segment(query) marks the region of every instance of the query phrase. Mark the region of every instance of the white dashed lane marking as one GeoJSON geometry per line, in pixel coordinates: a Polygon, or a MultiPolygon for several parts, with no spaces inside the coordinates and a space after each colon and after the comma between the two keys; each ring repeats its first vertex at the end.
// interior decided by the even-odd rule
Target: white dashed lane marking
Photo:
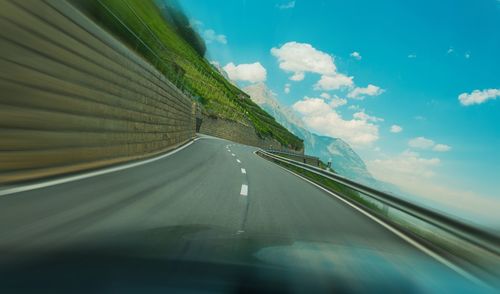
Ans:
{"type": "Polygon", "coordinates": [[[248,186],[244,184],[241,187],[240,195],[245,196],[249,195],[248,194],[248,186]]]}
{"type": "Polygon", "coordinates": [[[234,158],[235,154],[234,153],[231,154],[234,158]]]}
{"type": "Polygon", "coordinates": [[[239,163],[241,163],[241,161],[239,159],[235,160],[239,163]]]}
{"type": "Polygon", "coordinates": [[[246,169],[242,168],[241,167],[241,172],[242,174],[246,174],[246,169]]]}

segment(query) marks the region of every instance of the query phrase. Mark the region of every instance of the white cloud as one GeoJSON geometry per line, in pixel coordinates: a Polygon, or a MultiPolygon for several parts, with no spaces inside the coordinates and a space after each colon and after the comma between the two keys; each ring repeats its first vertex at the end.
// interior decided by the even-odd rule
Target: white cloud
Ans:
{"type": "Polygon", "coordinates": [[[440,159],[436,158],[422,158],[418,153],[407,150],[396,156],[384,159],[377,159],[370,162],[371,171],[384,181],[393,182],[398,180],[392,179],[391,174],[406,176],[417,178],[429,178],[436,174],[431,168],[440,164],[440,159]],[[389,178],[383,174],[388,171],[389,175],[389,178]]]}
{"type": "Polygon", "coordinates": [[[413,148],[424,149],[428,149],[434,146],[435,144],[436,143],[432,140],[428,139],[424,137],[419,137],[409,140],[408,145],[413,148]]]}
{"type": "Polygon", "coordinates": [[[415,200],[427,206],[439,207],[440,209],[462,217],[467,217],[476,221],[480,218],[485,221],[496,223],[500,222],[500,217],[497,211],[500,206],[500,200],[484,197],[473,192],[457,188],[449,188],[455,185],[443,184],[436,169],[441,165],[441,160],[435,157],[427,158],[420,157],[420,154],[406,150],[402,153],[397,155],[375,160],[367,161],[368,170],[378,179],[395,185],[399,187],[404,191],[421,197],[415,200]]]}
{"type": "Polygon", "coordinates": [[[303,120],[308,128],[320,134],[341,138],[345,140],[354,147],[361,147],[368,146],[379,139],[378,130],[378,126],[369,120],[353,117],[353,119],[344,119],[335,109],[331,104],[326,103],[324,99],[304,97],[304,99],[297,102],[293,105],[293,109],[302,115],[303,120]]]}
{"type": "Polygon", "coordinates": [[[443,144],[436,144],[433,140],[425,138],[426,137],[418,137],[410,140],[409,139],[408,145],[413,148],[422,149],[431,149],[431,147],[433,151],[440,152],[446,152],[451,150],[451,146],[443,144]]]}
{"type": "Polygon", "coordinates": [[[261,82],[266,80],[267,72],[265,68],[258,62],[250,64],[244,64],[236,65],[232,62],[223,67],[226,72],[231,80],[238,81],[247,81],[252,83],[261,82]]]}
{"type": "Polygon", "coordinates": [[[304,79],[305,78],[305,74],[302,72],[298,72],[294,74],[289,78],[289,79],[293,81],[300,81],[304,79]]]}
{"type": "Polygon", "coordinates": [[[334,97],[329,104],[332,108],[336,108],[344,105],[347,104],[347,100],[342,98],[334,97]]]}
{"type": "Polygon", "coordinates": [[[403,128],[401,126],[397,125],[392,125],[390,128],[390,132],[393,133],[399,133],[403,131],[403,128]]]}
{"type": "Polygon", "coordinates": [[[333,57],[328,54],[318,50],[309,44],[305,43],[292,42],[288,42],[279,48],[271,48],[271,54],[277,58],[281,69],[287,72],[293,73],[292,80],[299,81],[303,79],[306,72],[317,73],[317,74],[328,75],[334,74],[336,70],[333,57]]]}
{"type": "Polygon", "coordinates": [[[500,96],[500,89],[487,89],[483,90],[475,90],[471,93],[469,94],[467,93],[463,93],[458,96],[458,99],[463,106],[468,106],[476,104],[481,104],[489,100],[493,100],[500,96]]]}
{"type": "Polygon", "coordinates": [[[324,92],[320,94],[320,98],[321,97],[325,99],[330,99],[331,98],[330,94],[329,94],[325,92],[324,92]]]}
{"type": "Polygon", "coordinates": [[[208,29],[203,32],[203,36],[205,40],[207,43],[216,42],[223,44],[227,44],[227,38],[226,36],[222,34],[218,34],[212,29],[208,29]]]}
{"type": "Polygon", "coordinates": [[[436,144],[433,148],[434,151],[441,152],[446,152],[451,150],[451,146],[443,144],[436,144]]]}
{"type": "Polygon", "coordinates": [[[413,59],[417,57],[417,55],[412,53],[413,54],[409,54],[408,57],[408,58],[413,59]]]}
{"type": "Polygon", "coordinates": [[[355,51],[353,52],[349,55],[357,60],[361,60],[362,58],[362,57],[359,52],[355,51]]]}
{"type": "Polygon", "coordinates": [[[355,118],[361,120],[375,122],[379,122],[384,121],[384,119],[373,116],[371,116],[367,114],[363,111],[361,111],[353,114],[353,118],[355,118]]]}
{"type": "Polygon", "coordinates": [[[370,84],[368,86],[364,88],[360,87],[357,87],[352,90],[348,95],[349,98],[358,99],[363,99],[365,95],[370,96],[377,96],[383,93],[385,91],[384,90],[377,86],[370,84]]]}
{"type": "Polygon", "coordinates": [[[201,27],[203,26],[203,22],[199,21],[201,20],[194,19],[190,19],[189,22],[190,26],[193,27],[201,27]]]}
{"type": "Polygon", "coordinates": [[[291,1],[286,3],[281,4],[277,4],[276,7],[283,10],[286,9],[290,9],[295,7],[295,1],[291,1]]]}
{"type": "Polygon", "coordinates": [[[352,75],[351,77],[338,73],[337,74],[329,75],[322,75],[319,81],[314,85],[314,89],[317,90],[337,90],[341,88],[348,87],[352,87],[354,83],[353,84],[353,79],[352,75]]]}
{"type": "Polygon", "coordinates": [[[205,29],[204,28],[204,23],[199,20],[195,19],[190,19],[189,22],[190,27],[191,27],[199,31],[201,31],[201,35],[207,44],[208,43],[217,42],[223,44],[227,44],[227,38],[225,35],[221,34],[217,34],[214,30],[209,28],[205,29]]]}
{"type": "Polygon", "coordinates": [[[301,114],[306,116],[313,115],[318,115],[327,114],[331,110],[327,103],[322,99],[320,98],[313,98],[305,96],[304,99],[297,102],[293,105],[293,109],[297,111],[301,114]]]}
{"type": "Polygon", "coordinates": [[[291,90],[291,85],[290,83],[286,83],[284,88],[284,92],[287,94],[289,94],[291,90]]]}
{"type": "Polygon", "coordinates": [[[356,111],[360,109],[359,105],[351,105],[347,108],[350,110],[356,111]]]}
{"type": "Polygon", "coordinates": [[[434,168],[441,164],[440,158],[423,158],[417,153],[406,150],[400,154],[386,158],[367,161],[367,166],[370,172],[378,179],[398,186],[411,193],[420,194],[421,189],[417,189],[420,183],[430,180],[436,174],[434,168]]]}

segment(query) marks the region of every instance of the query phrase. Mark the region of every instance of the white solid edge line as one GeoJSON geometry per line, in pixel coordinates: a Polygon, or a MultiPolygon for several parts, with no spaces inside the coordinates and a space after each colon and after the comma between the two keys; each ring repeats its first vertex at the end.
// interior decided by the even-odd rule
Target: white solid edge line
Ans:
{"type": "MultiPolygon", "coordinates": [[[[490,287],[484,283],[484,282],[442,257],[436,253],[425,247],[406,235],[402,232],[396,228],[387,223],[358,206],[348,201],[343,198],[302,176],[279,165],[276,165],[280,168],[306,181],[322,190],[331,195],[342,201],[363,214],[399,237],[408,243],[449,268],[457,273],[462,276],[470,280],[475,283],[484,287],[490,287]]],[[[256,153],[258,151],[253,152],[258,156],[256,153]]]]}
{"type": "Polygon", "coordinates": [[[241,168],[241,172],[242,174],[246,174],[246,170],[243,168],[241,168]]]}
{"type": "Polygon", "coordinates": [[[244,184],[242,184],[241,188],[240,195],[245,196],[249,195],[248,194],[248,186],[244,184]]]}
{"type": "Polygon", "coordinates": [[[162,159],[180,151],[186,148],[201,138],[198,137],[191,141],[176,149],[164,154],[148,159],[141,161],[117,166],[77,175],[62,178],[39,183],[32,184],[0,190],[0,196],[10,195],[11,194],[33,190],[47,187],[56,185],[88,178],[110,173],[146,164],[162,159]]]}

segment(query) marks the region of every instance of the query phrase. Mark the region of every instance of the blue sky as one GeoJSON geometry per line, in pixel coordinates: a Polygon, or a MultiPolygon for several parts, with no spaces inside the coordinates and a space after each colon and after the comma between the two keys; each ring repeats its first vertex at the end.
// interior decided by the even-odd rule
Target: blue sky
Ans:
{"type": "Polygon", "coordinates": [[[500,12],[500,0],[385,1],[357,0],[332,1],[320,0],[273,1],[267,0],[179,0],[182,6],[207,42],[209,59],[227,67],[241,86],[257,81],[263,81],[275,92],[282,103],[295,109],[313,132],[345,139],[360,154],[376,177],[395,184],[432,202],[441,203],[488,217],[500,208],[500,12]],[[401,127],[401,132],[390,132],[393,125],[401,127]],[[323,77],[324,83],[317,84],[323,77]],[[288,83],[289,92],[284,90],[288,83]]]}

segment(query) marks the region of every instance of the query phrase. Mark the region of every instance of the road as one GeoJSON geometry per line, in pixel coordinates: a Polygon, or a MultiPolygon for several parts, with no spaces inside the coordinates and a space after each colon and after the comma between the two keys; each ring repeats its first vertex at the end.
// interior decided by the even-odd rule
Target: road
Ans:
{"type": "Polygon", "coordinates": [[[243,249],[237,246],[228,246],[229,239],[244,238],[265,244],[252,252],[253,257],[275,265],[294,266],[317,270],[332,265],[338,275],[359,277],[363,280],[375,277],[382,283],[386,280],[393,285],[396,278],[426,291],[450,287],[450,280],[463,290],[473,286],[465,279],[408,243],[392,232],[328,193],[253,153],[257,148],[237,144],[216,138],[203,137],[181,150],[156,161],[118,171],[33,190],[0,196],[0,245],[2,258],[7,260],[12,254],[42,248],[53,249],[103,239],[145,241],[137,232],[155,232],[156,237],[163,232],[181,240],[194,231],[197,239],[219,240],[211,245],[187,249],[184,243],[182,250],[169,252],[177,257],[204,258],[236,258],[243,249]],[[213,233],[203,235],[204,227],[213,233]]]}

